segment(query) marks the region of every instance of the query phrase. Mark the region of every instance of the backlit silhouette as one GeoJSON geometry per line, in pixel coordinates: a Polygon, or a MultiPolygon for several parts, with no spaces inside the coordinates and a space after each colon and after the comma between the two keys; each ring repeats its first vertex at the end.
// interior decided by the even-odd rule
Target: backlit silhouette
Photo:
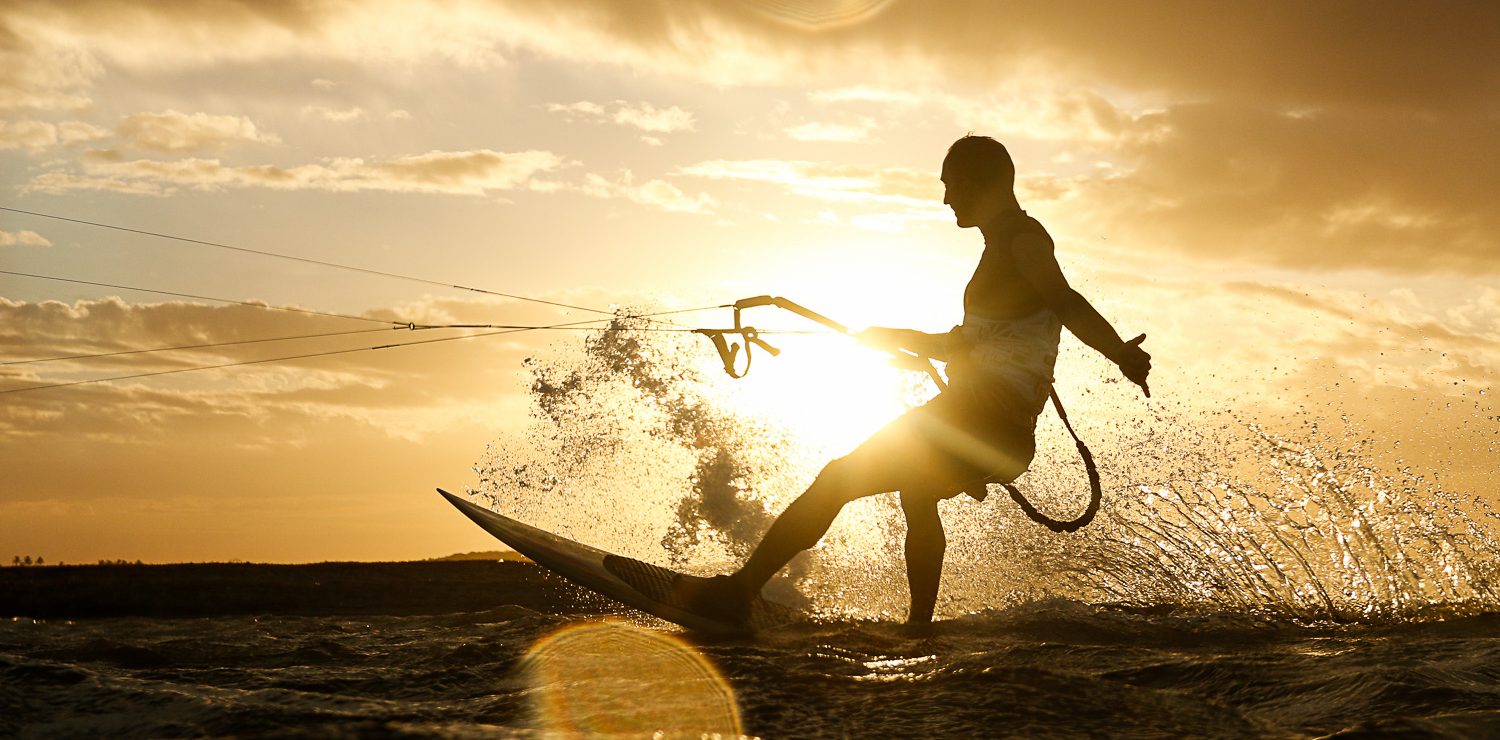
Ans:
{"type": "Polygon", "coordinates": [[[1123,374],[1149,394],[1150,356],[1140,346],[1145,335],[1124,342],[1110,324],[1067,282],[1055,258],[1053,241],[1040,223],[1022,210],[1014,194],[1015,169],[1006,147],[990,137],[968,135],[953,143],[943,163],[944,203],[951,207],[959,228],[979,227],[986,247],[963,296],[964,323],[944,335],[877,326],[860,335],[870,343],[904,349],[948,363],[949,387],[928,403],[910,411],[882,429],[848,455],[828,463],[807,490],[787,507],[740,570],[696,584],[690,597],[702,612],[727,621],[742,620],[748,602],[791,558],[821,540],[844,505],[865,496],[898,490],[908,526],[905,551],[911,602],[908,623],[921,625],[932,621],[946,543],[937,503],[965,492],[982,498],[986,482],[1009,482],[1025,472],[1035,452],[1034,432],[1037,418],[1049,395],[1061,326],[1116,363],[1123,374]]]}

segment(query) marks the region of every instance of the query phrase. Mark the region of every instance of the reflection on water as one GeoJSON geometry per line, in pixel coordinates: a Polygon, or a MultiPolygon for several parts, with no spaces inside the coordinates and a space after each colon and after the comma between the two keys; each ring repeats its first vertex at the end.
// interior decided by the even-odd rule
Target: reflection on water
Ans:
{"type": "MultiPolygon", "coordinates": [[[[1382,737],[1493,737],[1500,713],[1500,644],[1495,616],[1401,625],[1309,625],[1264,621],[1230,613],[1213,622],[1196,615],[1151,614],[1050,601],[940,622],[931,637],[914,639],[890,624],[845,621],[794,625],[750,640],[699,644],[689,649],[712,662],[734,692],[743,733],[764,737],[1313,737],[1350,729],[1382,737]]],[[[728,695],[708,691],[685,647],[666,647],[665,628],[596,634],[594,621],[574,628],[562,604],[540,612],[509,606],[482,612],[420,616],[306,617],[275,615],[206,619],[0,620],[0,737],[59,738],[220,736],[314,738],[547,738],[599,735],[562,729],[644,728],[633,721],[652,711],[727,709],[728,695]],[[573,664],[553,678],[539,676],[531,657],[551,643],[573,664]],[[582,718],[567,726],[556,719],[576,715],[538,712],[543,692],[558,692],[582,718]],[[637,666],[653,666],[644,679],[628,675],[637,666]],[[625,680],[608,683],[617,668],[627,672],[625,680]],[[577,640],[548,643],[576,630],[577,640]]],[[[676,716],[656,724],[664,737],[701,737],[676,716]]],[[[650,737],[652,731],[614,733],[614,737],[650,737]]]]}
{"type": "MultiPolygon", "coordinates": [[[[1296,438],[1227,413],[1166,412],[1158,405],[1150,422],[1093,423],[1093,444],[1106,484],[1104,507],[1095,523],[1074,535],[1055,535],[1028,521],[1005,496],[943,504],[950,542],[939,613],[947,618],[1056,597],[1143,608],[1185,608],[1340,621],[1438,618],[1497,610],[1497,543],[1488,508],[1403,469],[1391,474],[1372,463],[1372,441],[1347,432],[1334,437],[1309,424],[1296,438]]],[[[527,521],[631,556],[690,568],[716,568],[743,558],[776,513],[809,482],[830,453],[730,403],[735,385],[712,372],[712,358],[681,336],[643,333],[620,323],[585,343],[530,362],[536,411],[533,426],[523,438],[499,439],[480,465],[481,494],[527,521]]],[[[849,505],[821,545],[771,587],[800,592],[824,616],[899,619],[907,606],[900,548],[903,522],[893,497],[873,497],[849,505]]],[[[1063,516],[1085,503],[1087,488],[1070,446],[1049,414],[1041,421],[1037,462],[1021,482],[1042,510],[1063,516]]]]}

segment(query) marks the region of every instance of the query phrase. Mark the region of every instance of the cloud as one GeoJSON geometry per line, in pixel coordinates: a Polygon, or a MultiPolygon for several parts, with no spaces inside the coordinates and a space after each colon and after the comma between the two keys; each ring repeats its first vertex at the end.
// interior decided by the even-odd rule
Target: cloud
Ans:
{"type": "MultiPolygon", "coordinates": [[[[1138,115],[1124,109],[1088,86],[1075,83],[1062,84],[1054,74],[1040,74],[1032,79],[1022,76],[997,82],[981,92],[956,93],[936,87],[921,93],[864,86],[812,92],[808,97],[815,103],[848,107],[878,105],[887,110],[909,113],[914,109],[943,111],[954,121],[956,129],[977,131],[1009,140],[1019,137],[1040,141],[1113,142],[1128,131],[1138,115]]],[[[864,122],[873,127],[871,119],[865,117],[864,122]]]]}
{"type": "Polygon", "coordinates": [[[613,115],[614,122],[623,125],[632,126],[646,132],[659,133],[690,131],[694,130],[694,118],[693,114],[676,106],[657,108],[648,103],[640,103],[635,105],[621,104],[613,115]]]}
{"type": "Polygon", "coordinates": [[[1147,13],[1134,6],[1070,2],[1027,4],[973,2],[896,4],[861,23],[814,35],[769,22],[737,5],[698,0],[645,7],[615,0],[594,0],[530,11],[519,3],[508,6],[519,27],[528,27],[531,45],[567,58],[623,62],[696,77],[718,84],[773,81],[858,84],[875,77],[903,85],[940,79],[979,91],[1001,80],[1031,77],[1061,78],[1180,97],[1273,101],[1279,105],[1353,105],[1419,109],[1495,109],[1498,104],[1487,92],[1500,87],[1500,53],[1491,31],[1500,20],[1500,8],[1482,3],[1421,7],[1389,2],[1373,6],[1313,5],[1286,0],[1230,8],[1178,2],[1147,13]]]}
{"type": "Polygon", "coordinates": [[[1282,365],[1301,365],[1304,371],[1319,361],[1338,367],[1342,376],[1358,386],[1379,386],[1424,395],[1449,395],[1458,389],[1493,387],[1500,379],[1500,304],[1491,290],[1459,301],[1451,309],[1439,310],[1420,300],[1408,290],[1396,290],[1374,295],[1344,290],[1232,281],[1221,286],[1231,295],[1245,298],[1274,317],[1270,330],[1275,334],[1282,365]],[[1455,311],[1469,319],[1461,324],[1449,319],[1455,311]],[[1286,327],[1300,327],[1289,333],[1286,327]]]}
{"type": "Polygon", "coordinates": [[[109,130],[81,121],[65,121],[57,125],[59,143],[70,144],[106,139],[112,136],[109,130]]]}
{"type": "Polygon", "coordinates": [[[60,144],[67,145],[107,138],[111,135],[108,130],[80,121],[65,121],[55,124],[50,122],[31,120],[13,122],[0,120],[0,150],[26,148],[36,151],[60,144]]]}
{"type": "Polygon", "coordinates": [[[815,91],[807,95],[810,100],[821,103],[873,103],[885,105],[916,105],[924,100],[918,93],[860,85],[815,91]]]}
{"type": "Polygon", "coordinates": [[[830,122],[810,122],[786,128],[785,133],[795,140],[819,142],[857,142],[867,140],[877,125],[873,119],[866,118],[854,124],[830,122]]]}
{"type": "Polygon", "coordinates": [[[570,104],[552,103],[545,106],[549,112],[562,114],[571,118],[587,118],[602,119],[607,117],[607,111],[603,105],[589,101],[580,101],[570,104]]]}
{"type": "Polygon", "coordinates": [[[932,104],[945,108],[961,129],[988,132],[1003,138],[1022,137],[1038,141],[1059,141],[1113,143],[1129,131],[1137,117],[1122,110],[1103,96],[1085,87],[1060,87],[1048,82],[1013,81],[999,86],[998,92],[977,96],[945,94],[936,96],[932,104]]]}
{"type": "MultiPolygon", "coordinates": [[[[797,160],[710,160],[679,168],[679,174],[716,180],[736,181],[774,186],[799,198],[840,204],[849,208],[869,210],[847,215],[848,222],[856,227],[882,231],[896,231],[915,221],[945,221],[951,217],[942,202],[941,184],[933,173],[902,168],[881,168],[797,160]]],[[[820,220],[828,220],[826,215],[819,215],[820,220]]]]}
{"type": "Polygon", "coordinates": [[[15,8],[8,8],[0,17],[0,109],[78,110],[87,107],[92,101],[87,91],[95,79],[103,75],[103,67],[84,45],[50,41],[43,29],[20,27],[6,18],[15,8]]]}
{"type": "Polygon", "coordinates": [[[559,168],[564,160],[550,152],[536,150],[509,153],[487,150],[439,152],[375,161],[358,158],[334,158],[311,164],[288,167],[265,165],[231,166],[214,159],[108,161],[85,163],[85,174],[54,172],[39,175],[28,184],[27,190],[54,194],[74,190],[104,190],[136,194],[166,195],[181,187],[200,190],[259,187],[280,190],[310,190],[334,192],[412,192],[469,195],[483,195],[526,187],[536,175],[559,168]]]}
{"type": "Polygon", "coordinates": [[[637,186],[631,173],[625,172],[618,178],[613,180],[596,173],[587,174],[578,190],[588,195],[603,198],[624,198],[633,202],[658,208],[671,212],[694,213],[711,213],[717,204],[711,196],[701,193],[691,197],[675,185],[659,179],[651,179],[637,186]]]}
{"type": "Polygon", "coordinates": [[[0,121],[0,150],[16,149],[17,148],[40,149],[55,145],[58,140],[57,127],[50,123],[35,120],[14,122],[0,121]]]}
{"type": "MultiPolygon", "coordinates": [[[[287,445],[321,432],[314,425],[331,424],[347,433],[369,432],[408,439],[441,431],[456,418],[472,415],[472,403],[493,403],[498,388],[514,405],[525,388],[515,380],[524,356],[559,338],[558,333],[526,332],[369,351],[365,348],[465,335],[463,330],[384,329],[374,324],[274,311],[243,305],[212,306],[193,302],[130,303],[114,297],[67,302],[21,302],[0,297],[0,353],[7,361],[239,341],[240,345],[0,366],[0,390],[75,380],[140,374],[344,350],[358,351],[307,359],[270,362],[4,395],[0,408],[0,441],[55,437],[76,445],[98,440],[134,444],[159,434],[180,441],[198,434],[223,434],[241,444],[287,445]],[[352,331],[363,333],[245,343],[254,340],[352,331]]],[[[427,296],[390,309],[354,313],[375,318],[424,323],[501,322],[540,326],[558,321],[556,308],[511,300],[427,296]]],[[[534,297],[580,305],[611,305],[622,297],[582,289],[534,297]]]]}
{"type": "Polygon", "coordinates": [[[50,241],[33,231],[23,230],[16,232],[11,232],[0,230],[0,247],[21,246],[34,246],[47,247],[52,245],[50,241]]]}
{"type": "Polygon", "coordinates": [[[403,3],[392,0],[357,3],[304,3],[287,0],[208,6],[151,3],[144,0],[85,0],[66,4],[12,3],[1,20],[8,38],[0,98],[14,104],[79,105],[87,102],[86,89],[108,64],[139,70],[285,59],[331,59],[396,65],[434,58],[477,70],[503,64],[505,48],[524,48],[556,59],[623,64],[723,84],[755,82],[799,82],[848,87],[876,77],[900,85],[943,79],[980,90],[996,82],[1051,69],[1052,75],[1180,97],[1272,101],[1279,105],[1350,105],[1432,110],[1495,110],[1500,104],[1488,92],[1500,87],[1500,48],[1492,41],[1500,10],[1491,3],[1334,5],[1281,0],[1230,7],[1172,2],[1147,13],[1134,6],[1073,2],[1030,4],[974,2],[892,4],[878,13],[856,13],[854,22],[808,34],[804,25],[779,23],[747,4],[694,0],[648,5],[622,0],[574,0],[568,3],[488,2],[403,3]]]}
{"type": "MultiPolygon", "coordinates": [[[[811,87],[810,100],[831,105],[941,106],[957,127],[1037,140],[1083,144],[1076,156],[1119,165],[1085,180],[1050,179],[1051,194],[1071,199],[1088,228],[1187,253],[1302,267],[1372,266],[1392,270],[1493,270],[1495,221],[1482,161],[1494,158],[1492,130],[1500,110],[1500,46],[1492,38],[1500,13],[1495,3],[1334,5],[1275,0],[1226,8],[1185,2],[1154,9],[1092,4],[899,3],[815,34],[737,4],[695,0],[645,5],[614,0],[537,4],[509,0],[424,3],[303,3],[287,0],[213,6],[150,3],[143,0],[81,0],[75,3],[13,3],[0,18],[0,106],[75,107],[89,103],[93,85],[111,70],[142,74],[271,61],[341,60],[396,65],[432,59],[467,70],[491,70],[516,49],[545,59],[598,64],[719,85],[762,83],[811,87]],[[908,90],[943,90],[915,98],[908,90]]],[[[639,129],[649,145],[697,123],[681,108],[583,101],[559,107],[558,113],[639,129]]],[[[101,172],[42,175],[52,188],[163,189],[161,182],[101,172]]],[[[822,187],[818,197],[830,198],[841,190],[822,187]]]]}
{"type": "Polygon", "coordinates": [[[940,183],[932,172],[898,168],[877,168],[821,162],[790,160],[764,160],[710,160],[682,167],[679,172],[686,175],[719,180],[735,180],[776,185],[796,195],[830,201],[889,204],[925,209],[941,205],[942,192],[940,183]]]}
{"type": "Polygon", "coordinates": [[[345,123],[367,119],[367,112],[361,107],[356,106],[346,109],[336,109],[323,106],[309,105],[303,107],[301,112],[303,116],[336,123],[345,123]]]}
{"type": "Polygon", "coordinates": [[[279,137],[259,130],[251,120],[243,116],[217,115],[202,113],[184,114],[173,109],[158,113],[140,113],[126,117],[117,128],[117,133],[122,140],[137,148],[171,153],[222,149],[234,144],[249,143],[279,143],[279,137]]]}
{"type": "Polygon", "coordinates": [[[576,192],[598,198],[619,198],[673,212],[710,213],[717,202],[707,194],[688,195],[677,186],[657,178],[638,183],[628,170],[615,178],[587,172],[579,181],[543,179],[539,176],[558,171],[568,163],[553,152],[532,150],[510,153],[487,150],[447,152],[441,151],[384,160],[333,158],[313,164],[285,167],[270,165],[228,165],[218,159],[194,158],[175,160],[122,160],[110,151],[94,152],[85,159],[84,172],[48,172],[35,177],[26,187],[27,191],[54,194],[82,190],[102,190],[137,195],[166,196],[182,188],[211,191],[241,188],[338,192],[402,192],[481,196],[516,190],[544,192],[576,192]]]}
{"type": "Polygon", "coordinates": [[[607,105],[588,101],[580,101],[569,104],[554,103],[546,105],[547,111],[561,114],[570,119],[612,123],[635,128],[648,133],[670,133],[694,130],[695,121],[692,113],[676,106],[659,108],[647,102],[633,103],[618,100],[607,105]]]}
{"type": "Polygon", "coordinates": [[[1136,119],[1121,137],[1119,169],[1073,183],[1080,205],[1077,215],[1092,214],[1095,232],[1218,259],[1274,263],[1295,268],[1369,268],[1404,271],[1500,271],[1495,234],[1500,233],[1500,214],[1492,206],[1496,188],[1492,171],[1471,163],[1500,160],[1500,142],[1490,135],[1495,121],[1484,116],[1437,119],[1413,113],[1330,112],[1293,114],[1217,102],[1175,106],[1136,119]]]}

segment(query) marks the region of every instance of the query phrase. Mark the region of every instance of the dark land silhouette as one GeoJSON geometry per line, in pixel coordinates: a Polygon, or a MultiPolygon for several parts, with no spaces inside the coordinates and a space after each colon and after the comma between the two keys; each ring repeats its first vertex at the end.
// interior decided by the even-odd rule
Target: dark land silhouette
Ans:
{"type": "Polygon", "coordinates": [[[563,614],[597,609],[598,598],[526,562],[486,560],[444,560],[415,562],[283,564],[209,563],[146,565],[83,565],[0,568],[0,617],[59,619],[122,617],[201,617],[265,614],[290,615],[410,615],[481,611],[509,605],[563,614]]]}

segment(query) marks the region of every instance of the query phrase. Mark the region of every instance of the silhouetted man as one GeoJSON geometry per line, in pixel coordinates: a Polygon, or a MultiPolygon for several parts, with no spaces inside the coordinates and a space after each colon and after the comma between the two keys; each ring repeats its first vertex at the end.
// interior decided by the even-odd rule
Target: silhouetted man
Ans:
{"type": "Polygon", "coordinates": [[[740,570],[702,582],[689,596],[702,612],[734,622],[744,619],[750,598],[798,553],[817,544],[846,503],[865,496],[898,490],[908,526],[905,553],[911,599],[908,623],[925,624],[932,620],[946,543],[937,503],[967,491],[982,491],[985,482],[1009,482],[1023,473],[1033,458],[1035,422],[1050,392],[1061,326],[1116,363],[1124,375],[1148,393],[1149,355],[1139,346],[1145,335],[1126,343],[1085,298],[1069,286],[1055,258],[1053,242],[1041,224],[1022,210],[1014,194],[1015,169],[1006,147],[990,137],[968,135],[952,144],[943,163],[944,203],[952,208],[959,228],[979,227],[986,249],[963,295],[964,323],[944,335],[877,327],[862,333],[861,338],[879,345],[900,347],[947,363],[949,387],[929,402],[902,415],[846,456],[828,463],[808,489],[787,507],[740,570]]]}

